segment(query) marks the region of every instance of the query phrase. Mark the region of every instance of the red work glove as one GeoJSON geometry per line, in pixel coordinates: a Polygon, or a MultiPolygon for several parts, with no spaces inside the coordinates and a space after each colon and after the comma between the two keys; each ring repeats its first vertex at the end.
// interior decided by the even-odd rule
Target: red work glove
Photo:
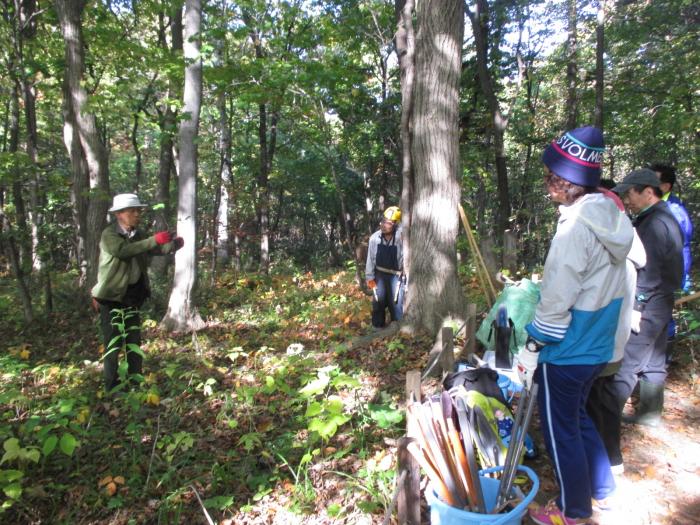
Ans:
{"type": "Polygon", "coordinates": [[[171,241],[171,235],[169,232],[165,231],[160,231],[155,234],[154,237],[155,240],[158,245],[162,245],[166,244],[171,241]]]}
{"type": "Polygon", "coordinates": [[[184,239],[178,236],[173,239],[174,250],[176,251],[183,247],[184,245],[184,239]]]}
{"type": "Polygon", "coordinates": [[[375,289],[377,285],[375,280],[373,279],[367,281],[368,288],[371,290],[375,289]]]}

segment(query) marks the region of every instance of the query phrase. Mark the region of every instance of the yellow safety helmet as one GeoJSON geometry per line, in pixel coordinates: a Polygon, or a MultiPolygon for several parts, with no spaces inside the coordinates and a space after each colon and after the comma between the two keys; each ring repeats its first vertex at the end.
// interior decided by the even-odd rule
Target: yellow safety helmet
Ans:
{"type": "Polygon", "coordinates": [[[393,222],[398,223],[401,219],[401,209],[397,206],[391,206],[384,211],[383,216],[384,218],[393,222]]]}

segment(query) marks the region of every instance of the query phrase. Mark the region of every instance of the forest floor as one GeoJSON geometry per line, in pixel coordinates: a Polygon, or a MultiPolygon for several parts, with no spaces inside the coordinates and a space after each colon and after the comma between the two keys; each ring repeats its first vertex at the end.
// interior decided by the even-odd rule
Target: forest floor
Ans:
{"type": "MultiPolygon", "coordinates": [[[[22,325],[9,278],[0,277],[0,437],[5,453],[0,463],[0,523],[136,524],[193,522],[250,525],[381,524],[394,494],[397,440],[404,434],[403,403],[406,371],[424,369],[432,341],[424,336],[395,335],[351,350],[343,343],[369,332],[369,301],[354,284],[348,271],[321,276],[308,274],[269,277],[223,275],[214,288],[199,298],[200,310],[210,325],[198,334],[171,336],[155,328],[166,297],[157,293],[143,315],[143,347],[146,353],[144,383],[114,398],[102,396],[100,350],[96,321],[85,305],[77,304],[69,280],[57,284],[55,314],[28,327],[22,325]]],[[[624,426],[623,449],[626,470],[621,483],[620,513],[608,518],[606,523],[677,525],[700,523],[700,479],[699,390],[696,338],[679,341],[678,360],[670,369],[663,428],[654,429],[624,426]]],[[[544,503],[557,492],[546,454],[530,462],[542,482],[537,501],[544,503]]],[[[473,299],[479,294],[474,280],[465,280],[465,290],[473,299]]],[[[425,394],[438,389],[434,379],[423,386],[425,394]]],[[[544,450],[535,424],[531,432],[544,450]]]]}

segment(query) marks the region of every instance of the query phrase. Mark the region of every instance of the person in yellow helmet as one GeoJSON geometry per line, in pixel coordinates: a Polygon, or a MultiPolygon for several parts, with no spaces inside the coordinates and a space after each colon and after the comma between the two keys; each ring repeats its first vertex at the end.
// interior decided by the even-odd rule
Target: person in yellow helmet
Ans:
{"type": "Polygon", "coordinates": [[[368,247],[366,267],[366,279],[368,287],[373,291],[372,310],[372,325],[376,328],[384,327],[386,319],[385,314],[388,307],[392,321],[400,321],[403,311],[403,260],[401,231],[399,227],[401,216],[401,209],[396,206],[391,206],[384,211],[380,224],[380,229],[370,236],[368,247]]]}

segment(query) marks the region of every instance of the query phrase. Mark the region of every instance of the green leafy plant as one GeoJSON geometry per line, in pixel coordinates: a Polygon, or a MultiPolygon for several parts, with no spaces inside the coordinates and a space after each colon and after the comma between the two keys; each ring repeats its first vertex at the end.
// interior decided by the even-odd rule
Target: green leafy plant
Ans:
{"type": "MultiPolygon", "coordinates": [[[[123,348],[127,352],[133,352],[144,358],[144,353],[140,346],[134,343],[128,343],[127,339],[130,331],[138,331],[141,327],[133,326],[127,327],[127,320],[138,315],[137,311],[130,308],[124,309],[113,309],[112,325],[118,330],[118,334],[111,339],[103,356],[103,360],[110,354],[114,352],[118,352],[123,348]]],[[[126,360],[122,360],[119,366],[118,371],[120,382],[120,386],[126,384],[127,374],[127,365],[126,360]]],[[[131,377],[131,380],[142,381],[143,378],[137,377],[131,377]]]]}
{"type": "Polygon", "coordinates": [[[320,449],[314,449],[303,454],[296,467],[292,467],[285,457],[278,453],[278,456],[291,473],[294,480],[294,493],[297,499],[296,502],[300,510],[312,506],[316,495],[314,488],[308,473],[308,469],[311,464],[313,457],[320,453],[320,449]]]}
{"type": "Polygon", "coordinates": [[[342,400],[339,396],[330,394],[331,389],[339,389],[345,386],[358,387],[359,383],[356,379],[340,371],[338,366],[333,365],[317,369],[317,376],[309,381],[299,392],[309,402],[304,416],[308,421],[307,428],[313,433],[317,434],[322,440],[327,441],[335,434],[340,426],[350,420],[350,416],[344,413],[344,405],[342,400]]]}
{"type": "Polygon", "coordinates": [[[404,417],[403,411],[394,406],[387,404],[372,404],[368,404],[369,416],[380,428],[385,429],[391,428],[399,425],[403,421],[404,417]]]}
{"type": "Polygon", "coordinates": [[[0,469],[0,488],[7,498],[0,507],[0,514],[1,514],[12,506],[16,502],[20,499],[23,490],[21,482],[24,476],[24,472],[20,470],[4,469],[0,469]]]}

